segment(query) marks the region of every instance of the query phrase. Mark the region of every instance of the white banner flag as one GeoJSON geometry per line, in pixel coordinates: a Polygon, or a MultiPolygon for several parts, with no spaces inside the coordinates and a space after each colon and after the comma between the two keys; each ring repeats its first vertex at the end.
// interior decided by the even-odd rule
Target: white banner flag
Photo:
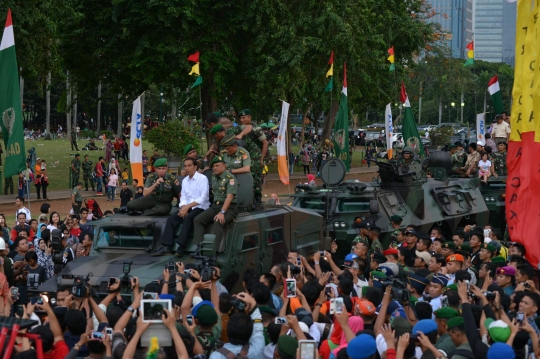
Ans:
{"type": "Polygon", "coordinates": [[[385,116],[385,125],[386,143],[387,149],[388,159],[391,159],[393,150],[392,148],[393,142],[393,122],[391,109],[391,105],[390,103],[386,105],[385,116]]]}
{"type": "Polygon", "coordinates": [[[485,136],[486,132],[485,115],[484,113],[479,113],[481,114],[477,114],[477,131],[476,129],[477,137],[477,141],[480,141],[484,146],[486,142],[485,136]]]}
{"type": "Polygon", "coordinates": [[[287,124],[289,108],[290,104],[284,101],[283,100],[282,105],[281,119],[279,127],[277,143],[278,165],[278,171],[280,179],[283,184],[289,184],[288,154],[286,148],[287,140],[288,142],[287,134],[288,122],[287,124]]]}
{"type": "Polygon", "coordinates": [[[141,106],[140,95],[133,103],[133,107],[131,121],[130,144],[130,162],[131,166],[132,178],[138,180],[139,185],[144,185],[143,179],[142,160],[142,121],[141,106]]]}

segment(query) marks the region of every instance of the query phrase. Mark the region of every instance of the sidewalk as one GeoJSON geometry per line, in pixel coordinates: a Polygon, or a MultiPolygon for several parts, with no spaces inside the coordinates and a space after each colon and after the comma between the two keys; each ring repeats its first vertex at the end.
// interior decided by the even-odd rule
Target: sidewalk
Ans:
{"type": "MultiPolygon", "coordinates": [[[[35,199],[35,192],[31,193],[31,203],[37,202],[41,203],[69,199],[71,196],[71,190],[64,190],[47,191],[49,201],[35,199]]],[[[352,168],[349,173],[346,174],[346,179],[354,179],[359,174],[373,173],[375,177],[378,170],[378,166],[372,166],[369,168],[365,166],[361,167],[352,168]]],[[[302,167],[295,167],[295,171],[298,168],[298,172],[294,172],[290,177],[291,183],[294,183],[298,181],[306,180],[306,176],[302,173],[302,167]]],[[[0,195],[0,205],[13,204],[15,201],[16,194],[10,195],[0,195]]],[[[271,173],[267,175],[266,182],[276,182],[280,181],[278,173],[271,173]]],[[[83,190],[80,191],[83,198],[96,197],[96,192],[91,190],[87,191],[83,190]]]]}

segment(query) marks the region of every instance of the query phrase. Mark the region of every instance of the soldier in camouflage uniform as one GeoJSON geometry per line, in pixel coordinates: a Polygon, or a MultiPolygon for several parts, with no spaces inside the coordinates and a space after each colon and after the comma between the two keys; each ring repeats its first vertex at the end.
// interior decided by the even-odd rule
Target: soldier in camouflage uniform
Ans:
{"type": "Polygon", "coordinates": [[[213,142],[205,156],[203,160],[203,164],[204,168],[209,168],[209,164],[210,164],[214,156],[219,155],[224,148],[221,144],[222,139],[224,138],[226,134],[224,126],[221,124],[216,124],[212,126],[212,127],[209,133],[213,138],[213,142]]]}
{"type": "Polygon", "coordinates": [[[457,142],[453,145],[449,146],[452,158],[452,173],[455,174],[460,174],[456,171],[462,168],[463,166],[467,157],[466,153],[464,151],[463,147],[460,142],[457,142]]]}
{"type": "Polygon", "coordinates": [[[232,129],[236,129],[236,140],[244,140],[246,143],[246,148],[250,154],[252,163],[251,165],[254,184],[254,198],[256,203],[262,203],[262,182],[261,178],[264,165],[264,157],[266,156],[268,148],[268,142],[261,128],[253,126],[251,123],[251,113],[249,109],[243,109],[238,116],[243,126],[232,127],[232,129]],[[249,144],[250,140],[254,145],[249,144]]]}
{"type": "Polygon", "coordinates": [[[413,157],[414,150],[409,146],[405,146],[401,152],[402,156],[397,161],[398,165],[402,166],[406,166],[414,164],[420,164],[420,162],[413,157]]]}
{"type": "Polygon", "coordinates": [[[493,153],[492,154],[492,162],[494,166],[495,174],[496,177],[501,176],[508,176],[507,163],[507,153],[506,148],[507,146],[505,142],[499,142],[497,145],[498,151],[493,153]]]}
{"type": "Polygon", "coordinates": [[[225,149],[221,153],[222,156],[226,164],[228,170],[232,175],[243,173],[249,173],[251,170],[251,161],[250,156],[246,149],[242,148],[237,145],[236,140],[234,134],[230,134],[225,137],[221,142],[225,149]]]}
{"type": "Polygon", "coordinates": [[[85,187],[85,191],[88,191],[88,182],[90,182],[93,191],[95,190],[94,187],[94,183],[92,173],[93,167],[93,163],[89,160],[89,156],[85,154],[84,159],[83,163],[82,161],[83,177],[85,187]]]}
{"type": "Polygon", "coordinates": [[[380,227],[373,226],[371,227],[370,228],[370,232],[369,237],[371,241],[371,245],[368,254],[370,256],[375,253],[381,253],[382,255],[383,249],[381,242],[380,244],[379,238],[378,238],[381,231],[380,227]]]}
{"type": "Polygon", "coordinates": [[[81,168],[80,154],[76,154],[74,159],[71,162],[70,168],[71,174],[71,188],[73,189],[79,181],[79,179],[81,168]]]}
{"type": "Polygon", "coordinates": [[[369,247],[370,246],[370,242],[368,238],[370,231],[370,223],[368,222],[363,221],[358,217],[357,217],[352,225],[353,230],[354,229],[359,229],[359,235],[356,236],[352,242],[353,249],[355,245],[360,242],[366,243],[369,247]]]}
{"type": "Polygon", "coordinates": [[[72,128],[70,136],[71,146],[71,150],[73,151],[75,147],[76,152],[77,151],[79,151],[77,143],[77,139],[75,129],[72,128]]]}
{"type": "Polygon", "coordinates": [[[392,228],[393,226],[393,230],[390,235],[391,239],[391,244],[390,242],[389,248],[398,248],[399,245],[403,242],[402,231],[400,228],[402,221],[402,217],[401,217],[397,215],[393,215],[390,217],[392,228]],[[401,238],[401,241],[398,239],[401,238]]]}
{"type": "Polygon", "coordinates": [[[14,194],[14,184],[13,179],[12,177],[9,177],[5,178],[5,186],[4,191],[6,196],[8,193],[8,189],[9,189],[11,194],[14,194]]]}

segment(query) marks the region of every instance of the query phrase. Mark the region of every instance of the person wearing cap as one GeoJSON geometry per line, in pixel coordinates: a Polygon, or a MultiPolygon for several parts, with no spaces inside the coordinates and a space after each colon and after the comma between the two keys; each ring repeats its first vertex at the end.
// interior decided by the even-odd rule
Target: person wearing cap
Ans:
{"type": "Polygon", "coordinates": [[[369,246],[369,241],[368,237],[370,232],[370,223],[367,221],[362,221],[361,217],[356,217],[352,225],[353,230],[354,229],[358,229],[360,233],[356,236],[352,242],[352,246],[354,247],[356,243],[360,242],[364,242],[365,243],[369,246]]]}
{"type": "Polygon", "coordinates": [[[79,181],[79,177],[81,169],[81,167],[80,154],[76,153],[74,158],[71,162],[70,166],[71,176],[71,189],[73,189],[79,181]]]}
{"type": "Polygon", "coordinates": [[[382,254],[383,250],[382,244],[380,242],[379,237],[381,230],[379,227],[375,226],[370,226],[369,238],[371,242],[370,248],[368,252],[368,255],[375,254],[373,253],[378,253],[382,254]]]}
{"type": "Polygon", "coordinates": [[[455,245],[453,241],[446,241],[442,246],[442,254],[445,258],[453,254],[454,254],[455,249],[455,245]]]}
{"type": "Polygon", "coordinates": [[[182,225],[180,233],[177,239],[178,247],[176,252],[177,256],[182,256],[187,245],[189,235],[194,226],[195,218],[210,207],[209,198],[209,186],[207,177],[197,171],[197,163],[196,158],[186,157],[183,162],[184,169],[186,173],[186,177],[182,180],[181,193],[178,213],[173,213],[167,220],[161,238],[161,247],[157,248],[152,252],[151,256],[159,256],[172,251],[173,238],[175,229],[178,225],[182,225]]]}
{"type": "Polygon", "coordinates": [[[494,257],[496,252],[496,248],[493,244],[489,243],[484,243],[480,251],[479,256],[480,262],[479,266],[482,263],[491,262],[492,257],[494,257]]]}
{"type": "Polygon", "coordinates": [[[236,197],[238,184],[236,178],[226,170],[226,164],[222,156],[216,156],[212,161],[212,168],[213,172],[212,181],[213,202],[209,208],[197,216],[194,222],[194,239],[195,243],[200,243],[204,237],[206,227],[212,225],[212,233],[216,235],[216,240],[219,244],[223,237],[225,226],[235,219],[238,213],[236,202],[236,197]]]}
{"type": "Polygon", "coordinates": [[[414,269],[415,270],[423,269],[427,269],[431,258],[431,254],[429,252],[425,251],[419,252],[421,251],[415,250],[416,255],[414,269]]]}
{"type": "Polygon", "coordinates": [[[469,147],[469,153],[466,160],[464,165],[455,172],[460,175],[464,178],[476,175],[478,167],[478,163],[480,160],[480,155],[477,150],[477,143],[470,143],[468,147],[469,147]]]}
{"type": "Polygon", "coordinates": [[[449,278],[447,285],[450,285],[454,283],[455,279],[455,273],[460,270],[462,270],[464,262],[464,257],[460,254],[453,254],[446,257],[446,261],[447,275],[449,278]]]}
{"type": "Polygon", "coordinates": [[[209,166],[213,157],[220,154],[223,149],[221,145],[222,140],[226,134],[226,130],[222,124],[217,123],[211,126],[210,129],[209,134],[213,137],[213,142],[205,155],[203,160],[205,168],[209,166]]]}
{"type": "MultiPolygon", "coordinates": [[[[187,144],[184,148],[183,153],[184,159],[188,158],[192,158],[196,160],[197,166],[197,170],[201,173],[202,173],[204,166],[204,162],[203,158],[200,157],[197,152],[197,148],[192,144],[187,144]]],[[[180,173],[183,177],[187,175],[184,169],[184,164],[182,161],[182,168],[180,173]]]]}
{"type": "MultiPolygon", "coordinates": [[[[442,274],[438,274],[432,277],[429,287],[428,292],[431,299],[430,304],[434,311],[435,311],[442,307],[441,298],[443,292],[443,288],[447,286],[448,281],[448,277],[442,274]]],[[[435,318],[434,314],[432,318],[435,318]]]]}
{"type": "Polygon", "coordinates": [[[508,176],[507,159],[507,142],[499,142],[497,145],[497,151],[493,151],[491,157],[492,155],[492,161],[494,168],[494,177],[503,176],[508,176]]]}
{"type": "Polygon", "coordinates": [[[221,154],[227,166],[227,170],[234,175],[244,173],[250,173],[251,169],[251,159],[249,153],[243,148],[238,146],[235,138],[234,134],[230,134],[225,136],[221,143],[224,149],[221,154]]]}
{"type": "Polygon", "coordinates": [[[372,253],[370,256],[371,260],[370,261],[370,270],[375,270],[382,264],[387,262],[387,260],[386,256],[381,253],[372,253]]]}
{"type": "Polygon", "coordinates": [[[414,164],[418,164],[420,163],[418,160],[414,159],[414,150],[413,148],[409,146],[405,146],[402,151],[401,153],[401,157],[398,159],[397,164],[402,166],[406,166],[414,164]]]}
{"type": "Polygon", "coordinates": [[[510,296],[514,293],[515,288],[515,284],[516,268],[509,266],[505,266],[497,269],[496,274],[496,278],[495,280],[497,285],[502,288],[507,295],[510,296]]]}
{"type": "Polygon", "coordinates": [[[406,282],[407,284],[407,288],[410,292],[411,298],[415,298],[410,302],[415,302],[422,298],[424,293],[425,289],[430,283],[428,279],[419,275],[412,273],[408,273],[406,282]]]}
{"type": "Polygon", "coordinates": [[[180,189],[180,183],[177,177],[169,173],[167,161],[165,158],[159,158],[154,163],[155,172],[149,174],[145,183],[142,197],[128,202],[127,207],[127,211],[143,211],[144,215],[152,216],[167,215],[171,212],[173,198],[179,197],[180,189]]]}
{"type": "Polygon", "coordinates": [[[498,144],[502,142],[506,142],[506,144],[509,140],[510,132],[511,134],[510,125],[506,122],[505,122],[502,115],[497,114],[495,117],[497,123],[493,124],[491,133],[494,138],[496,144],[497,143],[498,144]]]}
{"type": "Polygon", "coordinates": [[[475,266],[478,271],[479,268],[481,263],[480,257],[479,255],[484,243],[484,236],[482,231],[478,231],[474,230],[470,235],[469,246],[470,244],[471,252],[471,263],[475,266]]]}
{"type": "Polygon", "coordinates": [[[406,257],[406,259],[405,264],[410,267],[414,267],[414,263],[416,256],[416,246],[418,239],[416,230],[415,230],[409,226],[408,226],[405,233],[405,246],[401,245],[400,249],[403,248],[403,249],[408,251],[410,255],[406,257]]]}
{"type": "Polygon", "coordinates": [[[393,230],[390,235],[391,239],[391,244],[390,242],[389,248],[397,248],[403,241],[402,230],[400,229],[402,221],[403,220],[401,216],[395,215],[390,216],[391,225],[393,229],[393,230]]]}
{"type": "MultiPolygon", "coordinates": [[[[435,317],[435,321],[437,324],[439,337],[434,345],[438,352],[442,354],[446,357],[451,358],[450,354],[456,349],[456,345],[453,343],[449,333],[448,332],[447,324],[451,319],[459,316],[459,312],[453,308],[447,307],[443,307],[434,312],[435,317]]],[[[441,355],[438,353],[437,357],[441,355]]]]}
{"type": "Polygon", "coordinates": [[[473,353],[466,334],[465,332],[464,321],[463,317],[457,316],[448,320],[447,325],[447,329],[451,339],[456,348],[453,352],[448,355],[448,358],[457,359],[473,359],[476,357],[473,353]]]}

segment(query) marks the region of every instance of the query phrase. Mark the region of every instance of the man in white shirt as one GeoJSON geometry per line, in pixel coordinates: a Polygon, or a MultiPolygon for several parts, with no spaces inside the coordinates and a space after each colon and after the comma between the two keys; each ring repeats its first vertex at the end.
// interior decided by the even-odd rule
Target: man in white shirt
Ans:
{"type": "Polygon", "coordinates": [[[511,132],[510,125],[506,122],[504,121],[502,116],[500,115],[496,115],[496,120],[497,122],[493,125],[491,133],[491,137],[494,138],[495,143],[498,144],[501,142],[508,142],[510,133],[511,132]]]}
{"type": "Polygon", "coordinates": [[[160,256],[164,254],[172,252],[173,237],[175,228],[179,225],[183,224],[180,233],[177,239],[178,247],[176,253],[177,256],[183,256],[184,250],[187,245],[188,237],[193,227],[195,217],[209,208],[209,185],[207,177],[201,174],[197,171],[197,159],[188,157],[183,162],[186,175],[182,182],[182,185],[179,210],[178,214],[171,215],[167,220],[161,239],[162,246],[154,250],[151,254],[153,256],[160,256]]]}
{"type": "Polygon", "coordinates": [[[16,214],[16,222],[17,220],[17,215],[22,212],[25,213],[26,217],[26,222],[28,223],[31,219],[31,214],[29,209],[25,207],[24,206],[24,197],[17,196],[15,202],[15,206],[17,207],[16,214]]]}

